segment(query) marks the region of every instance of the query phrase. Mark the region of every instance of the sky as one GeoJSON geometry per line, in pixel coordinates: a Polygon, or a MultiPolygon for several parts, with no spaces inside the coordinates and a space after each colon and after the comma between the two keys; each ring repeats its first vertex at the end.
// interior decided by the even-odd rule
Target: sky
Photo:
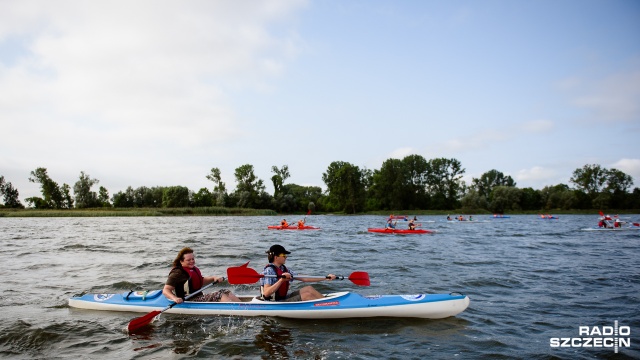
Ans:
{"type": "Polygon", "coordinates": [[[39,184],[29,183],[30,172],[42,166],[56,183],[74,185],[82,172],[95,179],[113,195],[129,187],[185,186],[193,191],[214,186],[205,176],[218,167],[229,192],[236,188],[235,169],[249,163],[272,194],[272,168],[287,165],[291,176],[286,183],[326,188],[321,176],[332,162],[341,161],[372,170],[380,169],[385,160],[413,155],[460,160],[466,183],[493,169],[512,177],[520,189],[568,184],[574,171],[590,163],[626,172],[640,188],[640,2],[633,0],[448,1],[312,0],[162,1],[0,0],[0,174],[20,192],[20,199],[41,195],[39,184]]]}

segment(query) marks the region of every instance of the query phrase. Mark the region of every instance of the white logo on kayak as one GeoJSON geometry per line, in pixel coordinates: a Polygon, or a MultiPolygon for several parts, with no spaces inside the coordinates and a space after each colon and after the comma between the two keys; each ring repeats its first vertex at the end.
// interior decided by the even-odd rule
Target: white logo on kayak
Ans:
{"type": "Polygon", "coordinates": [[[109,299],[115,295],[116,294],[95,294],[94,296],[94,300],[100,302],[105,301],[109,299]]]}
{"type": "Polygon", "coordinates": [[[425,295],[423,294],[418,294],[414,295],[401,295],[402,298],[409,301],[419,301],[425,298],[425,295]]]}
{"type": "Polygon", "coordinates": [[[630,326],[619,326],[617,319],[612,326],[604,326],[600,327],[596,326],[579,326],[578,337],[554,338],[550,338],[550,347],[557,348],[557,347],[566,348],[613,348],[615,353],[618,353],[619,347],[630,347],[630,326]]]}

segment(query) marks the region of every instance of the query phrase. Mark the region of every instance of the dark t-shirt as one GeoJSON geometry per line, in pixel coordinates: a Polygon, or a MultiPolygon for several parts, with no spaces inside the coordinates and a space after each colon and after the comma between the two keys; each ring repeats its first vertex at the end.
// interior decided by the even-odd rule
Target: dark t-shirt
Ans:
{"type": "Polygon", "coordinates": [[[184,297],[187,292],[188,294],[188,283],[189,277],[188,273],[184,270],[179,268],[175,268],[170,271],[170,273],[168,278],[165,284],[175,288],[176,295],[180,297],[184,297]]]}

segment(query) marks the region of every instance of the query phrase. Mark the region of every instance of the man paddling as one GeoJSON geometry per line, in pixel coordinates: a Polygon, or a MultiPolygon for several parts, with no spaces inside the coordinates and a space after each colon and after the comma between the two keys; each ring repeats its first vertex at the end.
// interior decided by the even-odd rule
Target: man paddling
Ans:
{"type": "Polygon", "coordinates": [[[304,282],[315,282],[327,280],[334,280],[337,276],[331,273],[325,278],[317,278],[297,277],[295,272],[285,266],[286,259],[290,253],[282,246],[277,244],[270,247],[267,252],[269,264],[264,268],[263,273],[264,277],[260,279],[262,297],[267,300],[283,301],[287,302],[298,301],[306,301],[325,297],[311,286],[306,286],[296,291],[289,293],[290,282],[295,279],[304,282]]]}

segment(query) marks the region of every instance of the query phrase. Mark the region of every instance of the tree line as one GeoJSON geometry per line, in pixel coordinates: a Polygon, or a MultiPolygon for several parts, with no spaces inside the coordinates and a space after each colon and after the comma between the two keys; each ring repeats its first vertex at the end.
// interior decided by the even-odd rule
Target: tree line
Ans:
{"type": "MultiPolygon", "coordinates": [[[[387,159],[379,169],[371,170],[341,161],[332,162],[321,176],[327,188],[324,193],[320,187],[285,183],[291,175],[287,166],[272,166],[274,194],[267,193],[264,181],[256,176],[252,165],[246,164],[235,169],[236,188],[229,193],[217,167],[204,176],[213,183],[211,188],[201,188],[196,193],[184,186],[129,187],[110,197],[107,189],[100,185],[97,192],[92,188],[100,182],[81,171],[79,179],[72,188],[67,184],[60,185],[50,178],[46,168],[38,168],[30,173],[29,181],[40,184],[42,197],[32,197],[25,199],[29,206],[38,209],[58,209],[114,207],[121,208],[232,207],[274,210],[281,213],[314,211],[354,213],[385,210],[461,210],[470,212],[484,210],[496,213],[527,211],[590,209],[640,209],[640,190],[636,187],[631,190],[633,178],[618,169],[607,169],[595,164],[588,164],[574,171],[568,184],[558,184],[541,189],[519,188],[511,177],[493,169],[472,180],[469,185],[462,179],[465,170],[457,159],[439,158],[428,160],[419,155],[409,155],[402,159],[387,159]]],[[[23,208],[17,190],[0,175],[0,192],[6,208],[23,208]]]]}

